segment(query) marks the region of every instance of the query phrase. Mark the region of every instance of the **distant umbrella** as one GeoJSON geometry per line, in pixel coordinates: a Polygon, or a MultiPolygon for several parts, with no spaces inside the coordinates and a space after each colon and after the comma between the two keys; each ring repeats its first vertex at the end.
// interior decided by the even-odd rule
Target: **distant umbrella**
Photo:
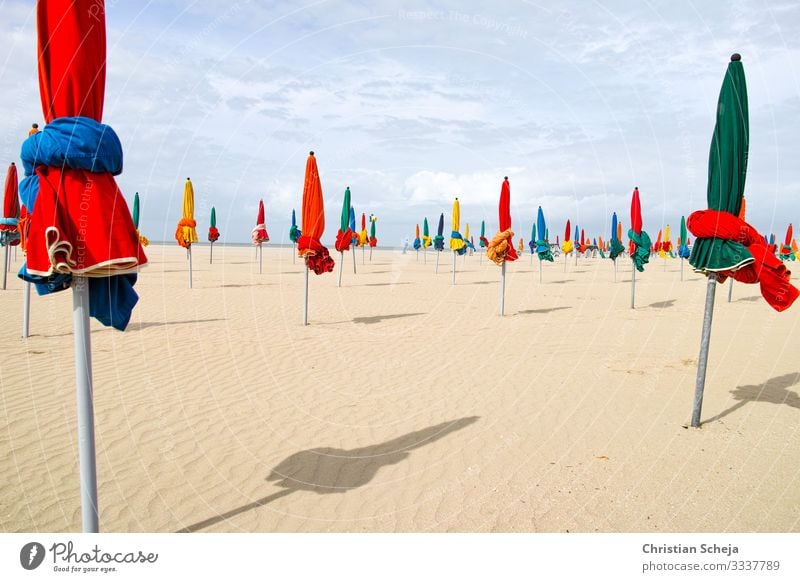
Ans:
{"type": "Polygon", "coordinates": [[[18,177],[15,164],[12,162],[8,169],[4,186],[3,205],[3,213],[0,217],[0,246],[4,247],[3,280],[3,290],[5,290],[7,285],[7,276],[9,268],[9,247],[18,245],[20,241],[20,237],[18,229],[19,217],[20,212],[18,190],[18,177]]]}
{"type": "Polygon", "coordinates": [[[789,260],[795,260],[795,257],[791,247],[791,243],[793,235],[793,230],[791,222],[787,228],[784,243],[780,249],[780,259],[784,261],[789,260]]]}
{"type": "Polygon", "coordinates": [[[213,244],[218,240],[220,235],[219,231],[216,226],[216,214],[215,209],[212,205],[210,220],[210,224],[208,234],[208,239],[210,243],[210,264],[213,264],[213,244]]]}
{"type": "Polygon", "coordinates": [[[438,273],[439,256],[441,252],[444,248],[444,238],[443,234],[444,226],[444,216],[441,212],[437,230],[437,235],[434,237],[433,242],[434,249],[437,251],[436,253],[435,272],[438,273]]]}
{"type": "Polygon", "coordinates": [[[649,260],[651,245],[651,241],[649,236],[646,232],[642,230],[642,220],[641,205],[638,187],[635,187],[632,195],[631,208],[631,227],[628,232],[630,243],[630,252],[633,266],[631,284],[631,309],[635,308],[635,276],[636,270],[643,272],[644,266],[649,260]]]}
{"type": "Polygon", "coordinates": [[[415,237],[413,243],[413,248],[418,252],[422,245],[420,235],[420,231],[419,224],[415,224],[415,237]]]}
{"type": "Polygon", "coordinates": [[[337,286],[341,287],[341,281],[344,261],[343,254],[345,251],[349,251],[353,236],[353,231],[349,228],[352,207],[351,206],[351,193],[348,185],[344,193],[339,228],[336,235],[335,244],[336,250],[340,252],[340,262],[337,282],[337,286]]]}

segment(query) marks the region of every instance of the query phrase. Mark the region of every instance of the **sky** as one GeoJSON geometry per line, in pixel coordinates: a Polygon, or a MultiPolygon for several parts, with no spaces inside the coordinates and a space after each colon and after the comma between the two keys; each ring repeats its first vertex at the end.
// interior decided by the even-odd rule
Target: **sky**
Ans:
{"type": "MultiPolygon", "coordinates": [[[[707,163],[717,97],[731,53],[741,53],[748,85],[750,116],[750,150],[746,190],[748,219],[757,229],[782,235],[788,223],[800,218],[800,3],[793,0],[665,1],[598,2],[586,1],[326,1],[168,0],[133,2],[107,0],[108,71],[104,119],[119,134],[125,152],[124,171],[116,180],[130,205],[136,191],[141,197],[141,231],[152,240],[172,240],[180,216],[184,179],[192,177],[200,238],[205,241],[211,205],[215,206],[223,242],[248,242],[260,199],[264,200],[271,241],[287,243],[292,209],[300,210],[307,152],[315,150],[326,203],[326,244],[333,245],[345,187],[350,187],[356,213],[376,214],[379,245],[398,246],[426,216],[434,229],[441,212],[448,232],[453,199],[459,197],[462,221],[476,237],[483,219],[489,238],[497,229],[497,206],[503,176],[510,179],[513,227],[527,242],[538,205],[543,208],[553,240],[569,219],[592,237],[607,235],[614,210],[627,230],[632,189],[639,186],[646,229],[654,236],[667,223],[676,236],[681,216],[706,207],[707,163]]],[[[32,1],[0,0],[0,161],[19,163],[19,148],[32,122],[42,122],[36,71],[35,15],[32,1]]]]}

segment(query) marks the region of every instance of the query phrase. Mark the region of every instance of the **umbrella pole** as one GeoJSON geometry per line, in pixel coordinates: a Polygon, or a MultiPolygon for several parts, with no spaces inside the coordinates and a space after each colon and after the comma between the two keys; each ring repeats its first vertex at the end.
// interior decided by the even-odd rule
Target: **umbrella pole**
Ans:
{"type": "Polygon", "coordinates": [[[575,266],[577,266],[578,262],[578,252],[576,248],[575,253],[575,266]]]}
{"type": "Polygon", "coordinates": [[[418,263],[419,257],[419,251],[417,248],[416,253],[416,260],[418,263]]]}
{"type": "Polygon", "coordinates": [[[566,273],[567,267],[568,253],[565,253],[564,256],[565,256],[564,269],[564,273],[566,273]]]}
{"type": "Polygon", "coordinates": [[[505,294],[506,272],[506,261],[504,260],[502,264],[501,271],[500,299],[500,315],[504,317],[505,305],[505,294]]]}
{"type": "Polygon", "coordinates": [[[213,242],[211,242],[210,245],[210,264],[213,264],[213,242]]]}
{"type": "Polygon", "coordinates": [[[427,247],[426,247],[423,252],[424,265],[425,264],[427,264],[427,247]]]}
{"type": "Polygon", "coordinates": [[[454,250],[453,253],[453,263],[452,280],[452,284],[455,285],[456,273],[456,268],[457,254],[454,250]]]}
{"type": "Polygon", "coordinates": [[[23,294],[23,325],[22,338],[29,338],[30,305],[31,289],[31,282],[26,281],[24,285],[23,294]]]}
{"type": "Polygon", "coordinates": [[[533,253],[531,253],[530,260],[530,266],[534,265],[533,264],[533,253]]]}
{"type": "Polygon", "coordinates": [[[296,243],[293,243],[292,248],[292,261],[294,265],[296,262],[296,243]]]}
{"type": "Polygon", "coordinates": [[[191,246],[189,246],[188,250],[187,248],[188,253],[189,267],[189,287],[191,290],[192,286],[192,259],[191,246]]]}
{"type": "Polygon", "coordinates": [[[343,258],[343,251],[340,251],[340,257],[337,287],[341,287],[343,264],[344,259],[343,258]]]}
{"type": "Polygon", "coordinates": [[[435,273],[438,274],[439,256],[441,251],[438,251],[437,249],[436,256],[435,269],[435,273]]]}
{"type": "Polygon", "coordinates": [[[542,281],[542,260],[539,260],[539,282],[541,285],[542,281]]]}
{"type": "Polygon", "coordinates": [[[9,267],[9,247],[7,244],[4,249],[4,254],[3,277],[3,290],[6,290],[7,282],[7,275],[9,267]]]}
{"type": "Polygon", "coordinates": [[[373,247],[371,245],[370,248],[370,262],[372,262],[373,247]]]}
{"type": "Polygon", "coordinates": [[[479,265],[483,266],[482,265],[482,258],[484,253],[482,251],[480,254],[479,261],[479,265]]]}
{"type": "Polygon", "coordinates": [[[635,279],[636,271],[635,264],[632,260],[632,276],[631,283],[632,281],[631,292],[631,309],[635,309],[635,279]]]}
{"type": "Polygon", "coordinates": [[[353,247],[353,253],[352,251],[353,258],[353,262],[354,274],[356,274],[356,266],[355,247],[353,247]]]}
{"type": "Polygon", "coordinates": [[[303,326],[308,326],[308,305],[309,283],[309,270],[307,267],[304,269],[305,273],[304,297],[303,326]]]}
{"type": "Polygon", "coordinates": [[[613,263],[614,283],[618,282],[617,281],[617,264],[615,259],[613,262],[613,263]]]}
{"type": "Polygon", "coordinates": [[[707,366],[711,327],[712,324],[717,274],[712,272],[708,274],[707,291],[699,355],[692,415],[691,426],[697,429],[700,425],[700,420],[707,366]]]}
{"type": "Polygon", "coordinates": [[[363,245],[362,246],[362,265],[366,264],[365,263],[365,249],[363,245]]]}
{"type": "Polygon", "coordinates": [[[96,464],[92,380],[91,345],[89,319],[89,292],[87,277],[75,277],[73,281],[73,312],[74,346],[77,398],[78,440],[79,449],[81,502],[83,533],[99,533],[99,519],[96,477],[96,464]]]}
{"type": "Polygon", "coordinates": [[[258,245],[259,263],[259,274],[262,274],[263,270],[263,247],[262,245],[258,245]]]}
{"type": "Polygon", "coordinates": [[[728,294],[728,303],[732,302],[732,300],[733,284],[734,280],[731,276],[730,280],[728,294]]]}
{"type": "Polygon", "coordinates": [[[680,270],[681,277],[681,281],[685,280],[684,279],[684,260],[685,259],[681,258],[681,272],[680,270]]]}

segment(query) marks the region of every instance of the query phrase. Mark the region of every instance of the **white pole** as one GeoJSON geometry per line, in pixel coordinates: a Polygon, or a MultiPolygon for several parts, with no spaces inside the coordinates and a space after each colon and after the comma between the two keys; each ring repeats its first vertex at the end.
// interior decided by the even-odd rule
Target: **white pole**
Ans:
{"type": "Polygon", "coordinates": [[[261,244],[258,245],[259,265],[259,274],[263,274],[263,248],[261,244]]]}
{"type": "Polygon", "coordinates": [[[294,265],[296,262],[296,243],[293,243],[292,248],[292,261],[294,265]]]}
{"type": "Polygon", "coordinates": [[[213,264],[213,242],[211,242],[210,245],[210,264],[213,264]]]}
{"type": "Polygon", "coordinates": [[[357,247],[353,246],[352,252],[353,258],[353,262],[354,274],[356,274],[356,267],[355,248],[357,247]]]}
{"type": "Polygon", "coordinates": [[[500,315],[504,317],[505,303],[505,294],[506,272],[506,261],[504,260],[502,264],[501,271],[500,301],[500,315]]]}
{"type": "Polygon", "coordinates": [[[576,246],[574,253],[575,253],[575,266],[577,266],[578,262],[578,250],[576,246]]]}
{"type": "Polygon", "coordinates": [[[533,264],[533,253],[531,253],[530,258],[530,266],[534,265],[533,264]]]}
{"type": "Polygon", "coordinates": [[[453,260],[452,281],[452,285],[455,285],[456,271],[456,266],[457,254],[455,250],[452,251],[453,255],[453,260]]]}
{"type": "Polygon", "coordinates": [[[542,281],[542,260],[539,260],[539,282],[541,285],[542,281]]]}
{"type": "Polygon", "coordinates": [[[438,274],[439,256],[441,252],[437,250],[436,253],[435,272],[437,274],[438,274]]]}
{"type": "Polygon", "coordinates": [[[419,257],[419,251],[417,248],[416,253],[416,260],[418,263],[419,257]]]}
{"type": "Polygon", "coordinates": [[[566,273],[567,267],[568,253],[565,253],[564,256],[565,256],[564,269],[564,273],[566,273]]]}
{"type": "Polygon", "coordinates": [[[303,318],[303,325],[306,326],[308,325],[308,305],[309,283],[309,270],[306,265],[304,269],[305,275],[304,305],[303,318]]]}
{"type": "Polygon", "coordinates": [[[31,287],[31,283],[25,280],[23,292],[23,327],[22,338],[29,338],[30,307],[31,287]]]}
{"type": "Polygon", "coordinates": [[[366,264],[365,263],[365,248],[363,244],[362,246],[362,265],[366,264]]]}
{"type": "Polygon", "coordinates": [[[371,245],[370,248],[370,261],[372,262],[373,247],[371,245]]]}
{"type": "Polygon", "coordinates": [[[700,425],[700,421],[705,381],[710,340],[710,335],[712,322],[717,274],[712,272],[708,274],[707,293],[701,338],[700,352],[698,362],[691,426],[697,429],[700,425]]]}
{"type": "Polygon", "coordinates": [[[616,284],[617,280],[617,265],[616,260],[613,260],[613,267],[614,281],[616,284]]]}
{"type": "Polygon", "coordinates": [[[84,533],[99,533],[99,518],[97,489],[92,377],[91,344],[89,320],[89,297],[88,280],[84,277],[75,277],[73,281],[73,317],[75,368],[76,376],[78,433],[82,522],[84,533]]]}
{"type": "Polygon", "coordinates": [[[731,276],[730,280],[728,294],[728,303],[732,302],[732,296],[734,279],[731,276]]]}
{"type": "Polygon", "coordinates": [[[631,302],[631,309],[635,309],[635,280],[636,272],[635,263],[632,259],[632,271],[631,302]]]}
{"type": "Polygon", "coordinates": [[[341,287],[343,264],[344,259],[343,258],[343,251],[340,251],[340,257],[337,287],[341,287]]]}
{"type": "Polygon", "coordinates": [[[681,277],[681,281],[685,280],[684,279],[684,260],[685,259],[681,258],[681,272],[680,270],[681,277]]]}
{"type": "Polygon", "coordinates": [[[189,287],[191,290],[192,286],[192,261],[191,244],[187,249],[188,251],[189,267],[189,287]]]}

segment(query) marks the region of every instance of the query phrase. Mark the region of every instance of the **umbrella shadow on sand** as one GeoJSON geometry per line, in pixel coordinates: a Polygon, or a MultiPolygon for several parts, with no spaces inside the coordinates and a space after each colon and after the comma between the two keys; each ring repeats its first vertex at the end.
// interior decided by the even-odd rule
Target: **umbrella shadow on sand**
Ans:
{"type": "Polygon", "coordinates": [[[409,458],[412,451],[434,442],[477,421],[479,417],[473,416],[445,422],[413,432],[379,444],[347,450],[328,447],[322,447],[302,451],[289,456],[273,468],[265,480],[275,482],[282,490],[242,506],[181,529],[178,533],[196,532],[272,502],[295,491],[305,491],[320,494],[341,493],[367,485],[382,467],[396,464],[409,458]]]}
{"type": "Polygon", "coordinates": [[[800,395],[796,392],[787,389],[800,384],[800,373],[791,373],[769,379],[764,384],[739,386],[730,392],[738,402],[725,410],[703,422],[705,424],[719,420],[741,408],[750,401],[778,404],[785,404],[800,410],[800,395]]]}
{"type": "Polygon", "coordinates": [[[370,324],[379,323],[384,320],[394,319],[424,315],[424,313],[400,313],[402,314],[378,315],[374,316],[356,317],[352,319],[352,322],[358,324],[370,324]]]}
{"type": "Polygon", "coordinates": [[[551,308],[533,309],[525,310],[518,311],[518,314],[544,314],[549,313],[560,310],[570,309],[572,306],[559,306],[551,308]]]}
{"type": "Polygon", "coordinates": [[[664,300],[666,301],[655,302],[648,305],[645,307],[661,309],[673,307],[676,299],[664,300]]]}

